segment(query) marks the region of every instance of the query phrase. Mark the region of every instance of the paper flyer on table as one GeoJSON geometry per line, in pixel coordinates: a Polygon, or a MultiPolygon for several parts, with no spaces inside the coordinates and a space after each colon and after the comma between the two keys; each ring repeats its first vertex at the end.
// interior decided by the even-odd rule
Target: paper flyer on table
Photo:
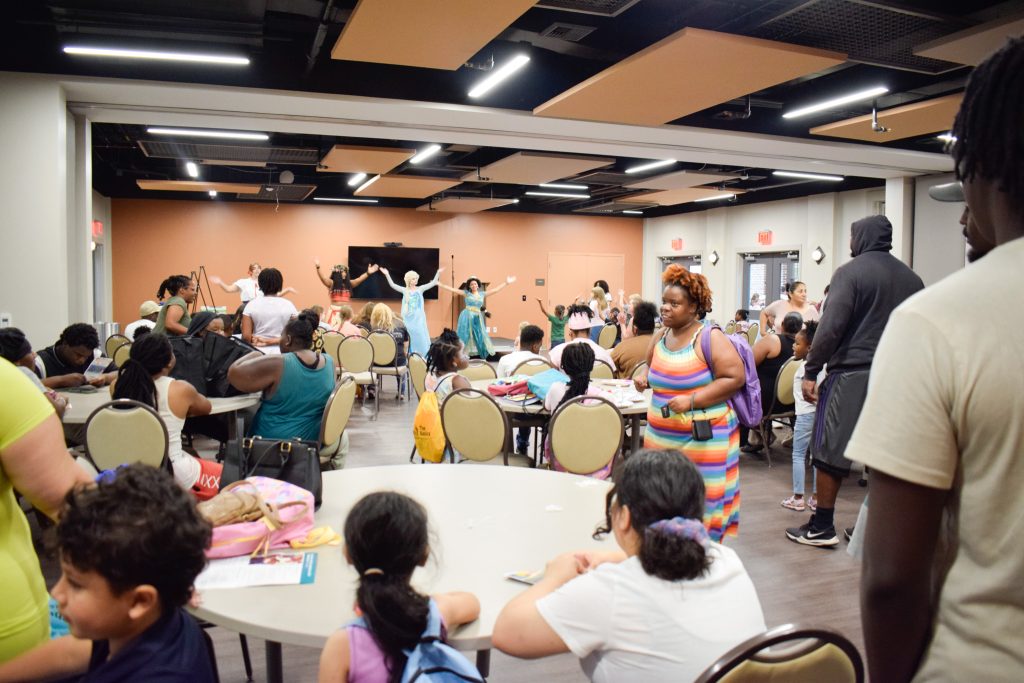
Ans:
{"type": "Polygon", "coordinates": [[[211,560],[206,568],[197,578],[195,585],[197,590],[246,587],[270,585],[293,585],[312,584],[315,579],[318,554],[314,553],[280,553],[263,556],[252,557],[246,556],[211,560]]]}

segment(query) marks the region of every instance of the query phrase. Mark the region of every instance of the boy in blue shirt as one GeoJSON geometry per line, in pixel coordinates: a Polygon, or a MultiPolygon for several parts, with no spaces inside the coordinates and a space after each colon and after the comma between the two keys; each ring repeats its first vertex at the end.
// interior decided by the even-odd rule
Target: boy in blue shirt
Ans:
{"type": "Polygon", "coordinates": [[[129,681],[214,683],[214,676],[205,642],[196,621],[182,609],[192,593],[193,581],[207,563],[204,552],[211,540],[211,526],[197,514],[193,499],[166,472],[140,464],[124,466],[93,484],[78,486],[67,495],[56,530],[62,575],[51,591],[72,634],[52,640],[0,666],[0,681],[59,679],[92,683],[129,681]]]}

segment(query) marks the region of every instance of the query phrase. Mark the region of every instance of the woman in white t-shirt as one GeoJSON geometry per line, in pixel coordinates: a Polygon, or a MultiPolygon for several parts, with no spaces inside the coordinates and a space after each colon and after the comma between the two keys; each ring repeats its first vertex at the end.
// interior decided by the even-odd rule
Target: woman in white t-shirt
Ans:
{"type": "Polygon", "coordinates": [[[259,277],[259,286],[264,295],[249,302],[244,309],[242,317],[242,337],[244,341],[257,347],[267,353],[279,353],[280,338],[287,323],[298,314],[296,306],[279,295],[283,287],[283,277],[277,268],[268,268],[261,271],[259,277]]]}
{"type": "Polygon", "coordinates": [[[799,313],[804,321],[819,321],[820,314],[817,308],[807,300],[807,287],[805,283],[797,281],[791,284],[789,291],[788,299],[779,299],[761,310],[759,320],[761,336],[766,336],[773,330],[776,322],[781,322],[787,314],[794,312],[799,313]],[[773,317],[773,320],[769,321],[769,316],[773,317]]]}
{"type": "Polygon", "coordinates": [[[505,606],[494,625],[492,644],[509,655],[533,658],[568,652],[576,654],[588,679],[599,682],[642,681],[646,683],[691,681],[732,647],[765,630],[763,614],[754,586],[735,552],[710,540],[702,522],[705,493],[701,473],[681,452],[645,450],[632,455],[616,473],[615,484],[608,496],[605,525],[595,535],[612,532],[621,551],[566,553],[548,563],[543,579],[505,606]]]}
{"type": "MultiPolygon", "coordinates": [[[[225,283],[219,276],[212,276],[208,279],[214,284],[219,286],[226,292],[231,293],[238,292],[243,305],[263,295],[257,280],[262,269],[259,263],[253,262],[248,266],[248,276],[237,280],[230,284],[225,283]]],[[[280,297],[296,291],[289,287],[280,291],[280,297]]]]}

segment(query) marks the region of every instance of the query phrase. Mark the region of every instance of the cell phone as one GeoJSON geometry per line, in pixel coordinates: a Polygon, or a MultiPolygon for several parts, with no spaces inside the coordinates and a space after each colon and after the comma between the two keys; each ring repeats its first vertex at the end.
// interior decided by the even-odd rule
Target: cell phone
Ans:
{"type": "Polygon", "coordinates": [[[671,416],[671,412],[667,404],[666,404],[661,407],[661,413],[662,417],[667,419],[671,416]]]}
{"type": "Polygon", "coordinates": [[[710,441],[713,437],[712,427],[710,421],[705,419],[695,419],[691,421],[691,431],[694,441],[710,441]]]}

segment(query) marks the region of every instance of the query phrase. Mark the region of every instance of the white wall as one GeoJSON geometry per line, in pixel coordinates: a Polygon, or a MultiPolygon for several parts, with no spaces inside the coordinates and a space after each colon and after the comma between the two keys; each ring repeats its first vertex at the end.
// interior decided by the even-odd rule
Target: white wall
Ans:
{"type": "Polygon", "coordinates": [[[97,320],[109,321],[113,320],[112,256],[113,240],[111,205],[111,199],[92,189],[91,196],[92,220],[102,221],[104,228],[104,235],[99,241],[104,245],[105,251],[104,271],[103,275],[104,283],[104,299],[101,310],[96,312],[97,320]]]}
{"type": "Polygon", "coordinates": [[[959,219],[964,208],[963,202],[940,202],[931,198],[926,191],[932,186],[955,181],[954,174],[944,174],[917,178],[915,194],[915,213],[914,268],[927,286],[932,284],[963,267],[965,262],[965,244],[959,219]]]}

